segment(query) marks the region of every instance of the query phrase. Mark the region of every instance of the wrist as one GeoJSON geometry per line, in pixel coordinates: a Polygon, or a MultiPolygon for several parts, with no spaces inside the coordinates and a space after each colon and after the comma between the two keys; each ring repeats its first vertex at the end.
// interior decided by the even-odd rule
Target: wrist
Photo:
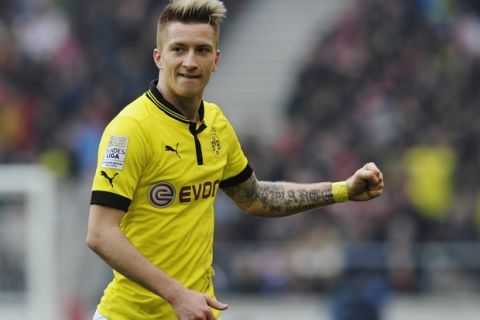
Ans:
{"type": "Polygon", "coordinates": [[[182,301],[182,296],[186,290],[187,289],[175,280],[167,286],[164,287],[161,294],[158,294],[162,297],[168,302],[172,305],[176,305],[178,301],[178,300],[182,301]]]}
{"type": "Polygon", "coordinates": [[[332,192],[333,198],[335,203],[341,203],[346,202],[349,200],[348,193],[347,182],[345,181],[342,181],[338,182],[333,182],[332,185],[332,192]]]}

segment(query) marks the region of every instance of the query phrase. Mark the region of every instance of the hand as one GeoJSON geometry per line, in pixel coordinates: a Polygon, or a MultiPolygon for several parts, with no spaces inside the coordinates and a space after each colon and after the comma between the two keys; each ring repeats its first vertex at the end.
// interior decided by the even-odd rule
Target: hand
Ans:
{"type": "Polygon", "coordinates": [[[379,196],[383,193],[384,184],[383,175],[382,173],[373,162],[369,162],[360,169],[356,171],[354,175],[347,179],[347,184],[348,194],[349,200],[358,201],[364,201],[369,200],[375,198],[379,196]]]}
{"type": "Polygon", "coordinates": [[[205,294],[190,290],[186,289],[177,295],[176,299],[172,303],[176,315],[179,320],[217,320],[212,311],[210,307],[220,310],[225,310],[229,306],[216,300],[205,294]]]}

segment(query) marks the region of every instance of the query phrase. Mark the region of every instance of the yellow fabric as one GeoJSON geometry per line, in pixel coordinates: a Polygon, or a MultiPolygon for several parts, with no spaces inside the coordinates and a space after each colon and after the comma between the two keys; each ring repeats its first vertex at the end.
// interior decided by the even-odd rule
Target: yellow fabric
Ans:
{"type": "Polygon", "coordinates": [[[407,184],[407,192],[413,204],[417,206],[423,214],[431,218],[437,219],[444,216],[451,205],[453,198],[453,172],[455,168],[455,154],[448,146],[418,146],[411,149],[406,153],[404,161],[408,175],[407,184]]]}
{"type": "MultiPolygon", "coordinates": [[[[128,106],[107,126],[99,146],[98,163],[92,190],[112,193],[132,200],[129,208],[121,222],[121,229],[134,246],[151,262],[187,287],[214,296],[212,283],[213,271],[211,266],[213,257],[214,201],[221,181],[234,177],[243,171],[248,164],[233,129],[219,108],[212,103],[204,102],[204,122],[207,128],[197,135],[201,145],[204,164],[198,165],[194,137],[189,130],[189,124],[181,121],[164,112],[144,94],[128,106]],[[104,160],[112,153],[115,163],[104,160]],[[111,179],[106,178],[102,171],[111,179]]],[[[162,299],[114,271],[114,278],[105,291],[98,308],[103,315],[112,320],[157,319],[175,319],[170,305],[162,299]]]]}
{"type": "Polygon", "coordinates": [[[348,194],[347,185],[346,181],[342,181],[340,182],[336,182],[332,183],[332,192],[334,199],[335,203],[340,203],[348,201],[348,194]]]}

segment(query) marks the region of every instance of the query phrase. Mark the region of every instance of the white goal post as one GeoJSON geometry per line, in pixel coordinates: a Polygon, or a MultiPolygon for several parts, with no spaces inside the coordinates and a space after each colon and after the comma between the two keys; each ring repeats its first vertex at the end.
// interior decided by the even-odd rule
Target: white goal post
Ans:
{"type": "Polygon", "coordinates": [[[8,201],[9,197],[20,197],[23,201],[22,207],[25,224],[22,232],[25,236],[24,247],[24,266],[21,266],[24,271],[24,288],[21,293],[21,298],[15,298],[19,294],[0,289],[0,318],[12,320],[37,320],[42,319],[59,320],[58,293],[56,282],[57,274],[55,230],[56,188],[55,179],[50,171],[39,165],[2,164],[0,168],[0,199],[8,201]]]}

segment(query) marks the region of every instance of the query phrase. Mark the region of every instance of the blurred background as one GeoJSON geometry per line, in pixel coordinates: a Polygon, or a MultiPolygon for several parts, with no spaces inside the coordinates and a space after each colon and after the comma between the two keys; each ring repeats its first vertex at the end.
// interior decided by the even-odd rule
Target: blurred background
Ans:
{"type": "MultiPolygon", "coordinates": [[[[225,0],[229,14],[221,35],[222,60],[205,97],[220,105],[237,130],[245,152],[258,177],[265,180],[289,180],[301,182],[344,180],[367,161],[374,161],[384,172],[387,187],[383,196],[371,202],[341,204],[278,220],[260,219],[245,216],[220,192],[216,205],[215,281],[219,298],[231,305],[223,320],[252,319],[386,320],[407,319],[477,319],[480,312],[480,195],[478,162],[480,153],[480,4],[473,0],[297,0],[225,0]]],[[[50,319],[90,320],[103,289],[112,277],[111,270],[84,245],[91,183],[96,161],[97,145],[105,124],[128,103],[145,91],[158,72],[152,61],[156,20],[166,1],[88,0],[0,0],[0,314],[9,314],[8,319],[47,319],[34,312],[36,303],[51,294],[50,304],[55,310],[50,319]]]]}

